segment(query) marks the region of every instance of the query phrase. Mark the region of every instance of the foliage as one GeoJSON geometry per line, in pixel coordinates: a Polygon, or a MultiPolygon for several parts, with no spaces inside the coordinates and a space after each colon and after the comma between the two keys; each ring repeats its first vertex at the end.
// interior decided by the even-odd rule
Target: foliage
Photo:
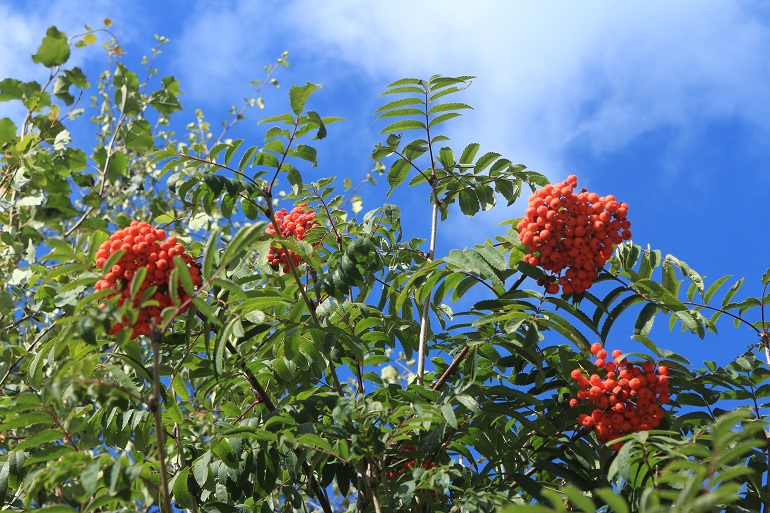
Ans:
{"type": "Polygon", "coordinates": [[[23,120],[0,119],[0,282],[0,495],[8,511],[142,511],[177,508],[198,512],[341,511],[761,511],[770,503],[765,401],[770,393],[770,372],[755,354],[769,349],[764,316],[770,272],[762,276],[763,296],[737,299],[743,278],[726,289],[728,275],[709,284],[682,260],[628,242],[619,244],[594,281],[591,293],[555,295],[542,292],[544,272],[524,261],[530,249],[519,240],[515,218],[503,234],[476,246],[436,255],[436,233],[447,218],[489,211],[501,197],[509,205],[547,184],[545,176],[472,143],[455,153],[441,130],[470,106],[457,101],[473,77],[405,79],[389,84],[377,116],[387,123],[372,153],[375,173],[386,173],[390,196],[408,184],[424,192],[432,229],[425,239],[404,239],[400,207],[386,203],[359,216],[360,198],[347,179],[340,194],[334,176],[307,182],[302,174],[318,162],[316,146],[339,119],[308,110],[316,84],[291,87],[288,113],[262,119],[262,143],[224,139],[249,105],[263,105],[258,93],[287,55],[266,69],[266,79],[216,138],[201,111],[179,136],[172,121],[181,107],[179,82],[173,77],[156,78],[155,59],[166,39],[159,37],[143,79],[122,62],[122,52],[114,37],[104,45],[111,65],[98,79],[87,117],[79,96],[91,85],[81,68],[65,68],[71,52],[93,44],[112,24],[69,38],[52,26],[32,59],[49,70],[45,83],[1,80],[0,100],[22,102],[27,113],[23,120]],[[570,373],[591,367],[590,345],[617,337],[612,325],[633,315],[633,337],[649,353],[624,355],[631,363],[651,359],[668,369],[670,401],[658,429],[627,434],[618,450],[599,442],[594,431],[577,424],[584,407],[569,407],[578,390],[570,373]],[[97,286],[123,253],[96,255],[103,243],[134,220],[164,229],[184,246],[200,283],[181,270],[162,283],[166,294],[185,291],[151,322],[148,336],[121,328],[161,301],[139,293],[145,271],[123,283],[131,302],[97,286]],[[756,336],[754,347],[724,368],[705,361],[702,367],[656,345],[650,336],[656,317],[702,338],[720,328],[756,336]],[[88,118],[95,127],[92,150],[77,148],[71,135],[88,118]],[[296,215],[314,212],[298,229],[286,211],[297,205],[296,215]]]}

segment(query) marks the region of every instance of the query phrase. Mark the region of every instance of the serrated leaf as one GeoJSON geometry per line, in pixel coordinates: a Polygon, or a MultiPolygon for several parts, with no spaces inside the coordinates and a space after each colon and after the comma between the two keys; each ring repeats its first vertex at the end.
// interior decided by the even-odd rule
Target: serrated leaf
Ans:
{"type": "Polygon", "coordinates": [[[471,143],[466,146],[461,155],[459,162],[462,165],[468,165],[472,164],[475,157],[480,147],[479,143],[471,143]]]}
{"type": "Polygon", "coordinates": [[[390,88],[379,95],[382,96],[392,94],[401,94],[410,93],[425,94],[425,90],[423,88],[412,86],[403,86],[401,87],[390,88]]]}
{"type": "Polygon", "coordinates": [[[400,120],[388,125],[383,129],[381,130],[380,134],[385,134],[405,131],[408,130],[426,130],[426,126],[423,122],[416,120],[406,119],[408,120],[400,120]]]}
{"type": "Polygon", "coordinates": [[[454,410],[450,404],[446,403],[441,406],[440,410],[442,414],[448,425],[457,430],[458,423],[457,425],[457,420],[455,415],[454,410]]]}
{"type": "Polygon", "coordinates": [[[387,175],[387,180],[390,186],[389,190],[385,197],[390,195],[394,189],[404,181],[408,175],[411,166],[407,160],[403,159],[397,159],[391,166],[387,175]]]}
{"type": "Polygon", "coordinates": [[[304,109],[305,103],[313,93],[315,91],[321,86],[307,82],[305,86],[292,86],[289,93],[290,103],[292,111],[297,115],[301,114],[304,109]]]}
{"type": "Polygon", "coordinates": [[[411,97],[407,97],[387,103],[376,110],[375,110],[374,114],[378,114],[378,113],[393,109],[404,107],[412,105],[424,105],[424,100],[417,98],[411,97]]]}
{"type": "Polygon", "coordinates": [[[473,216],[479,211],[480,207],[479,200],[474,189],[466,188],[460,191],[458,197],[458,201],[462,212],[467,216],[473,216]]]}
{"type": "Polygon", "coordinates": [[[320,140],[325,138],[327,134],[327,130],[325,126],[324,120],[314,111],[308,111],[307,114],[309,118],[318,128],[318,130],[314,139],[320,140]]]}
{"type": "Polygon", "coordinates": [[[0,431],[4,431],[17,428],[28,427],[39,424],[53,424],[53,421],[50,415],[43,413],[27,413],[29,414],[18,415],[8,419],[0,425],[0,431]]]}
{"type": "Polygon", "coordinates": [[[742,285],[744,278],[740,278],[727,292],[724,297],[721,305],[724,309],[730,302],[732,298],[738,291],[742,285]]]}
{"type": "Polygon", "coordinates": [[[242,156],[239,162],[238,167],[239,170],[242,171],[248,166],[251,159],[254,155],[258,149],[258,148],[254,146],[247,149],[242,156]]]}
{"type": "Polygon", "coordinates": [[[709,287],[704,294],[704,301],[707,305],[713,296],[718,290],[727,280],[731,278],[732,275],[727,275],[722,277],[717,280],[711,285],[709,287]]]}
{"type": "Polygon", "coordinates": [[[314,168],[315,166],[316,168],[318,155],[316,149],[310,146],[300,144],[295,148],[289,150],[288,155],[291,156],[303,159],[312,163],[314,168]]]}
{"type": "Polygon", "coordinates": [[[651,332],[654,321],[654,317],[658,310],[658,305],[654,303],[647,303],[640,312],[634,326],[634,334],[646,336],[651,332]]]}
{"type": "Polygon", "coordinates": [[[454,111],[462,109],[473,109],[471,106],[463,103],[452,102],[448,103],[434,104],[429,110],[429,114],[448,111],[454,111]]]}
{"type": "Polygon", "coordinates": [[[195,502],[189,490],[188,478],[189,476],[189,467],[185,467],[177,473],[174,479],[173,486],[172,488],[175,502],[184,508],[190,509],[195,506],[195,502]]]}
{"type": "Polygon", "coordinates": [[[429,121],[428,128],[432,128],[450,119],[461,116],[461,113],[452,112],[439,115],[429,121]]]}
{"type": "Polygon", "coordinates": [[[203,488],[208,480],[209,472],[209,468],[212,456],[212,452],[208,451],[195,461],[192,467],[195,480],[199,487],[203,488]]]}
{"type": "Polygon", "coordinates": [[[388,110],[382,112],[376,119],[382,119],[394,117],[398,117],[419,116],[424,117],[425,114],[423,110],[416,108],[400,108],[396,109],[388,110]]]}

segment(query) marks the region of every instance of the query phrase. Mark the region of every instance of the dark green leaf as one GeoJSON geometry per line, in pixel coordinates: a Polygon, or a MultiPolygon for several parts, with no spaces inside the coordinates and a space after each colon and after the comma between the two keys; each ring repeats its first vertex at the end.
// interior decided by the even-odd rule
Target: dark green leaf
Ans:
{"type": "Polygon", "coordinates": [[[657,304],[653,303],[648,303],[642,308],[634,326],[634,334],[647,336],[652,328],[654,320],[654,317],[658,310],[657,304]]]}
{"type": "Polygon", "coordinates": [[[188,481],[189,475],[189,467],[185,467],[177,473],[174,479],[172,488],[175,502],[184,508],[190,509],[194,507],[195,502],[189,490],[189,485],[188,481]]]}
{"type": "Polygon", "coordinates": [[[473,216],[478,212],[480,207],[479,200],[474,189],[466,188],[461,190],[458,196],[459,203],[462,213],[468,216],[473,216]]]}

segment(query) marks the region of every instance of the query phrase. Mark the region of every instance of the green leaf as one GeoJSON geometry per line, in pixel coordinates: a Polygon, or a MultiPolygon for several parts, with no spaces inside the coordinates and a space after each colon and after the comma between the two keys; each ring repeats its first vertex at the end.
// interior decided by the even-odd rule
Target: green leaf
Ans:
{"type": "Polygon", "coordinates": [[[227,147],[225,153],[224,164],[228,166],[230,161],[237,150],[244,141],[243,139],[237,139],[230,143],[227,147]]]}
{"type": "Polygon", "coordinates": [[[11,119],[7,118],[0,118],[0,148],[9,143],[15,143],[17,140],[17,128],[11,119]]]}
{"type": "Polygon", "coordinates": [[[594,490],[594,493],[599,496],[602,500],[608,504],[614,513],[629,513],[630,511],[627,503],[624,498],[615,491],[609,488],[602,488],[600,489],[594,490]]]}
{"type": "Polygon", "coordinates": [[[214,262],[217,251],[217,244],[219,237],[219,227],[217,226],[207,241],[204,252],[204,256],[202,272],[204,280],[209,280],[212,278],[214,262]]]}
{"type": "Polygon", "coordinates": [[[193,282],[187,265],[179,255],[173,257],[174,266],[174,270],[177,271],[179,280],[185,292],[188,296],[192,296],[195,292],[193,282]]]}
{"type": "Polygon", "coordinates": [[[316,149],[310,146],[299,144],[297,147],[288,151],[288,155],[291,156],[303,159],[312,163],[314,168],[315,166],[316,168],[318,155],[316,149]]]}
{"type": "Polygon", "coordinates": [[[658,310],[658,305],[654,303],[648,303],[642,308],[634,326],[634,334],[646,336],[651,332],[654,321],[654,317],[658,310]]]}
{"type": "Polygon", "coordinates": [[[70,48],[67,42],[66,33],[60,32],[54,25],[47,30],[46,35],[36,53],[32,55],[33,62],[42,64],[46,67],[50,68],[64,64],[68,59],[70,55],[70,48]]]}
{"type": "Polygon", "coordinates": [[[239,230],[227,246],[221,261],[220,265],[225,266],[229,264],[237,255],[255,243],[265,230],[266,224],[262,222],[260,223],[252,224],[244,227],[239,230]]]}
{"type": "Polygon", "coordinates": [[[412,105],[424,105],[424,100],[417,98],[411,97],[407,97],[387,103],[379,108],[373,113],[377,114],[389,110],[395,109],[412,105]]]}
{"type": "Polygon", "coordinates": [[[389,110],[382,112],[377,118],[378,120],[386,118],[395,117],[422,116],[423,118],[425,114],[423,110],[416,108],[411,107],[409,108],[405,108],[389,110]]]}
{"type": "Polygon", "coordinates": [[[448,425],[457,430],[458,423],[457,425],[457,420],[453,409],[451,404],[445,403],[440,408],[442,415],[446,421],[448,425]]]}
{"type": "Polygon", "coordinates": [[[380,96],[391,94],[403,94],[410,93],[425,94],[425,90],[421,87],[409,86],[390,88],[383,92],[380,96]]]}
{"type": "Polygon", "coordinates": [[[207,450],[201,457],[197,459],[193,465],[193,475],[199,487],[203,488],[208,480],[209,474],[209,468],[212,456],[211,452],[207,450]]]}
{"type": "Polygon", "coordinates": [[[704,294],[704,301],[707,305],[713,296],[718,290],[732,275],[727,275],[722,277],[717,280],[708,288],[704,294]]]}
{"type": "Polygon", "coordinates": [[[315,139],[321,140],[325,138],[327,134],[327,130],[323,121],[318,114],[314,111],[308,111],[307,114],[311,121],[318,126],[318,130],[316,134],[315,139]]]}
{"type": "Polygon", "coordinates": [[[387,178],[390,188],[385,197],[389,196],[397,186],[401,184],[406,178],[409,172],[411,166],[407,160],[400,158],[393,163],[388,172],[387,178]]]}
{"type": "Polygon", "coordinates": [[[28,448],[41,446],[46,443],[62,439],[65,436],[61,429],[57,428],[42,431],[27,438],[16,446],[15,449],[19,451],[28,449],[28,448]]]}
{"type": "Polygon", "coordinates": [[[428,128],[432,128],[437,125],[442,123],[450,119],[461,116],[461,113],[452,112],[442,114],[430,120],[429,125],[428,123],[428,128]]]}
{"type": "Polygon", "coordinates": [[[8,489],[10,470],[10,465],[8,461],[0,461],[0,499],[5,499],[7,490],[8,489]]]}
{"type": "Polygon", "coordinates": [[[53,421],[50,415],[43,413],[29,413],[21,415],[14,416],[8,419],[0,425],[0,431],[25,427],[28,427],[39,424],[47,424],[52,425],[53,421]]]}
{"type": "Polygon", "coordinates": [[[462,212],[467,216],[473,216],[478,212],[480,207],[479,200],[474,189],[466,188],[460,191],[458,197],[460,207],[462,212]]]}
{"type": "Polygon", "coordinates": [[[468,165],[472,164],[475,157],[480,147],[479,143],[471,143],[464,149],[461,155],[459,162],[462,165],[468,165]]]}
{"type": "Polygon", "coordinates": [[[455,167],[456,163],[456,159],[453,151],[448,147],[442,147],[439,151],[438,159],[444,168],[445,169],[450,170],[455,167]]]}
{"type": "Polygon", "coordinates": [[[426,130],[426,126],[423,122],[416,120],[407,119],[405,120],[400,120],[388,125],[383,129],[381,130],[380,134],[384,134],[418,129],[419,130],[426,130]]]}
{"type": "Polygon", "coordinates": [[[496,199],[495,194],[492,188],[488,186],[483,184],[476,185],[475,192],[481,205],[481,210],[486,211],[494,207],[496,203],[496,199]]]}
{"type": "Polygon", "coordinates": [[[443,103],[441,104],[434,104],[429,110],[429,114],[432,114],[440,112],[460,110],[461,109],[472,109],[472,106],[462,103],[443,103]]]}
{"type": "Polygon", "coordinates": [[[175,502],[184,508],[190,509],[194,507],[195,503],[189,489],[188,479],[189,475],[189,467],[185,467],[177,473],[174,479],[172,488],[175,502]]]}
{"type": "Polygon", "coordinates": [[[732,298],[738,291],[741,287],[744,280],[744,278],[740,278],[727,292],[724,297],[721,305],[724,309],[730,302],[732,298]]]}
{"type": "Polygon", "coordinates": [[[137,119],[130,124],[128,131],[125,136],[125,143],[128,148],[138,152],[143,152],[152,149],[154,145],[154,137],[152,134],[152,128],[149,122],[143,119],[137,119]]]}
{"type": "Polygon", "coordinates": [[[291,108],[295,115],[300,115],[303,111],[306,102],[313,93],[315,91],[320,88],[320,85],[314,84],[307,82],[305,86],[292,86],[289,93],[290,103],[291,108]]]}

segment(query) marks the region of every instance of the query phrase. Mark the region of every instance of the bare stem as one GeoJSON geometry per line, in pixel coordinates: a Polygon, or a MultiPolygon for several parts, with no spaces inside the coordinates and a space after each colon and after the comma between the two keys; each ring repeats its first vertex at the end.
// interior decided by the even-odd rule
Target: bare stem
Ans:
{"type": "Polygon", "coordinates": [[[160,407],[160,353],[162,342],[162,336],[158,327],[153,323],[151,329],[151,336],[153,351],[153,395],[150,400],[150,410],[154,413],[155,429],[155,433],[158,449],[159,470],[161,483],[161,495],[163,510],[167,513],[173,513],[171,506],[169,493],[168,478],[165,459],[165,444],[163,435],[164,431],[162,423],[162,413],[160,407]]]}

